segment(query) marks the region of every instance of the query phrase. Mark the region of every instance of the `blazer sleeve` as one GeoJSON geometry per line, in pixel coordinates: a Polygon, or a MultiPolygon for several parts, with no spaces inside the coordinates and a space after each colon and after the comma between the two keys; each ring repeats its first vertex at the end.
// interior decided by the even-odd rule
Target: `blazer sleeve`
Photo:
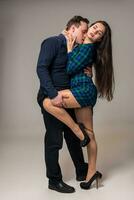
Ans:
{"type": "Polygon", "coordinates": [[[89,47],[87,44],[87,46],[85,45],[81,45],[77,47],[74,50],[68,54],[67,71],[68,74],[72,75],[77,73],[82,69],[84,69],[88,65],[92,64],[93,60],[93,47],[89,47]],[[78,48],[80,49],[77,49],[78,48]]]}
{"type": "Polygon", "coordinates": [[[49,72],[50,70],[51,64],[53,61],[56,55],[58,48],[58,41],[54,38],[47,38],[41,45],[41,47],[37,64],[37,74],[40,81],[40,85],[44,90],[45,95],[47,91],[47,93],[48,97],[52,99],[53,98],[57,96],[58,92],[55,88],[52,82],[51,77],[49,72]]]}

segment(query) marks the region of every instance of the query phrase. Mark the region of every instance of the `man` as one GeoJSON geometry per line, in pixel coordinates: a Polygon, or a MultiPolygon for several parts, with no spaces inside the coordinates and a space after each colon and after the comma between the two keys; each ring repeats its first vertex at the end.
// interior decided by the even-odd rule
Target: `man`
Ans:
{"type": "MultiPolygon", "coordinates": [[[[60,167],[58,162],[59,156],[59,151],[62,147],[63,141],[63,131],[64,133],[64,137],[76,170],[76,180],[80,181],[84,180],[86,176],[88,164],[84,162],[83,153],[81,148],[79,139],[72,132],[67,126],[53,116],[46,112],[43,107],[43,102],[44,98],[48,96],[51,100],[52,104],[61,107],[63,102],[63,97],[57,91],[70,88],[70,84],[69,77],[66,72],[67,54],[66,38],[62,33],[58,36],[51,37],[43,41],[40,52],[37,65],[37,72],[40,82],[40,87],[37,99],[42,111],[44,122],[46,128],[46,132],[44,140],[45,146],[45,154],[46,170],[47,176],[49,180],[48,188],[64,193],[71,193],[75,191],[74,188],[64,183],[62,179],[62,175],[60,167]]],[[[67,24],[66,30],[71,34],[73,38],[76,38],[76,43],[80,44],[83,43],[88,27],[88,23],[89,23],[88,19],[84,18],[80,16],[74,16],[67,24]]],[[[69,114],[75,119],[74,109],[68,109],[69,114]]]]}

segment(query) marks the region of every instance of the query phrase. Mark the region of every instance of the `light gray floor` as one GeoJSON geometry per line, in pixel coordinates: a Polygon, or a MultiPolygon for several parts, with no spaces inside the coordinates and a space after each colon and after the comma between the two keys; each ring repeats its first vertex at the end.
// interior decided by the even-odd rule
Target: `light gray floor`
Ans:
{"type": "MultiPolygon", "coordinates": [[[[17,136],[11,137],[2,137],[0,141],[0,200],[36,200],[53,199],[57,200],[62,199],[78,199],[107,200],[111,200],[120,198],[125,200],[128,199],[130,200],[133,199],[134,193],[134,161],[133,157],[134,153],[134,135],[132,131],[124,131],[119,130],[118,132],[102,133],[96,135],[99,150],[98,155],[98,168],[103,174],[103,179],[100,187],[98,190],[93,186],[91,190],[85,191],[80,189],[79,184],[75,179],[75,174],[73,166],[65,144],[60,154],[60,162],[62,169],[64,180],[67,183],[75,187],[77,191],[73,194],[61,194],[47,189],[47,180],[45,176],[45,170],[43,154],[43,134],[35,138],[32,137],[31,133],[27,136],[22,137],[17,136]]],[[[84,149],[85,159],[86,157],[86,149],[84,149]]]]}

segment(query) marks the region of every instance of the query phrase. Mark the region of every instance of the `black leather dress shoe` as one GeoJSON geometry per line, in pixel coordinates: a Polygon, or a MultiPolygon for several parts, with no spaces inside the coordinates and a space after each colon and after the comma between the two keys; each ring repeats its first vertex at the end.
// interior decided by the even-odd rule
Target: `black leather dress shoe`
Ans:
{"type": "Polygon", "coordinates": [[[52,184],[49,183],[48,188],[54,190],[58,192],[65,193],[74,193],[75,191],[76,190],[72,187],[68,185],[62,181],[59,182],[55,184],[50,183],[52,184]]]}

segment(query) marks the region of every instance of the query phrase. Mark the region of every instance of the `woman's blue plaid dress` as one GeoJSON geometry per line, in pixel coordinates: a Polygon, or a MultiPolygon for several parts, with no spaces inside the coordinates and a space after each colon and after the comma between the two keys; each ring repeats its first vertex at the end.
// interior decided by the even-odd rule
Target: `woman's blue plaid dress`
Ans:
{"type": "Polygon", "coordinates": [[[94,62],[96,54],[96,49],[95,44],[90,44],[81,44],[74,48],[73,51],[68,54],[67,72],[71,77],[71,91],[74,96],[78,102],[81,106],[82,107],[89,106],[93,107],[96,103],[97,97],[97,89],[93,82],[91,77],[89,77],[85,74],[84,73],[84,68],[86,68],[88,66],[92,66],[92,65],[94,62]]]}

